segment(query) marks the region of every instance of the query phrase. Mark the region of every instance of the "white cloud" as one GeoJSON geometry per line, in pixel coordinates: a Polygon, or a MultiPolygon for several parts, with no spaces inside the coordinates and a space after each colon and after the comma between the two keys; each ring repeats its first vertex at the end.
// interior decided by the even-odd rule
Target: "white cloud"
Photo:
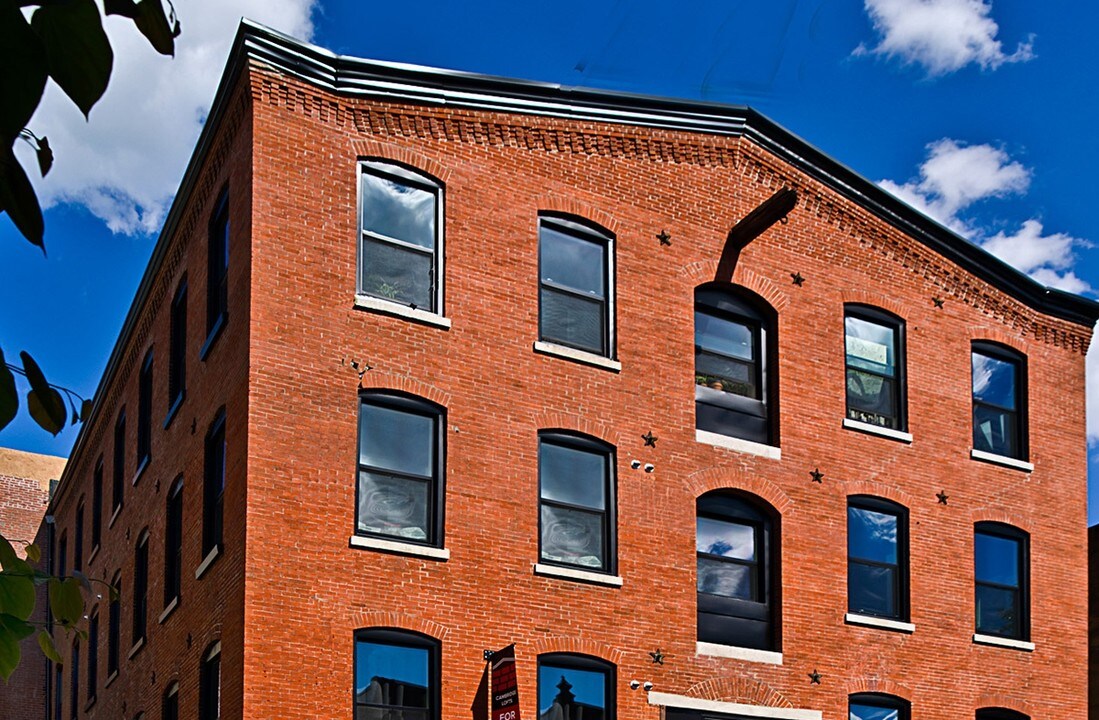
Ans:
{"type": "Polygon", "coordinates": [[[114,67],[107,91],[85,121],[79,110],[51,83],[30,127],[37,135],[47,135],[57,158],[48,178],[38,180],[33,158],[24,147],[19,154],[45,207],[61,202],[83,204],[115,233],[152,233],[158,230],[195,145],[242,15],[302,39],[312,38],[311,13],[316,0],[284,0],[273,4],[264,0],[197,0],[176,3],[182,26],[174,59],[156,54],[130,21],[113,15],[103,21],[115,53],[114,67]]]}
{"type": "Polygon", "coordinates": [[[1023,62],[1033,58],[1033,37],[1019,44],[1013,53],[1005,53],[1001,41],[997,39],[999,26],[991,17],[992,4],[983,0],[864,0],[864,6],[880,38],[878,44],[871,49],[861,46],[854,51],[857,56],[870,53],[899,59],[906,64],[918,64],[925,68],[929,76],[938,76],[954,72],[973,62],[983,69],[995,69],[1006,63],[1023,62]]]}
{"type": "Polygon", "coordinates": [[[1078,247],[1090,247],[1088,242],[1063,233],[1043,234],[1043,225],[1039,220],[1031,219],[1024,222],[1016,234],[1008,235],[1002,231],[980,243],[983,248],[1025,273],[1050,272],[1068,270],[1075,260],[1074,249],[1078,247]]]}

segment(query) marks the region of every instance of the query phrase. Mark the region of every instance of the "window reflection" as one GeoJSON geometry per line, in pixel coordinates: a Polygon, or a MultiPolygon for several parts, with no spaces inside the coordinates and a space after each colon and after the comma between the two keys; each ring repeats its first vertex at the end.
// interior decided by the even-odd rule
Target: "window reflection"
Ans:
{"type": "Polygon", "coordinates": [[[603,720],[607,715],[607,673],[603,671],[582,669],[549,663],[540,663],[538,680],[539,696],[539,720],[603,720]]]}

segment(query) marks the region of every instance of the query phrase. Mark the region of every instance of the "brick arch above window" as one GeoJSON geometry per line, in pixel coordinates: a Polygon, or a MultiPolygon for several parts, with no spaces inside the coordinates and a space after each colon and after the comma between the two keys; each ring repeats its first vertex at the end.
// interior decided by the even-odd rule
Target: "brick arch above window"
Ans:
{"type": "MultiPolygon", "coordinates": [[[[749,269],[745,268],[743,263],[738,263],[731,284],[750,290],[769,303],[776,313],[780,313],[790,302],[789,296],[773,281],[749,269]]],[[[718,257],[689,264],[680,271],[681,276],[691,282],[693,287],[713,282],[717,272],[719,261],[718,257]]]]}
{"type": "Polygon", "coordinates": [[[725,467],[714,467],[695,472],[686,478],[688,491],[696,498],[715,490],[737,490],[749,493],[758,497],[766,502],[783,516],[794,507],[794,501],[777,485],[766,479],[755,475],[749,475],[739,470],[725,467]]]}
{"type": "Polygon", "coordinates": [[[600,659],[619,667],[623,661],[623,651],[616,647],[587,638],[552,636],[542,638],[530,645],[529,650],[530,655],[535,657],[547,654],[571,654],[584,655],[600,659]]]}
{"type": "Polygon", "coordinates": [[[906,700],[912,697],[913,693],[910,688],[887,678],[862,677],[849,680],[846,685],[845,692],[848,696],[862,693],[883,694],[906,700]]]}
{"type": "Polygon", "coordinates": [[[906,508],[913,508],[917,503],[914,497],[894,486],[874,481],[862,480],[846,481],[843,487],[844,493],[848,496],[858,495],[875,497],[890,501],[906,508]]]}
{"type": "MultiPolygon", "coordinates": [[[[383,611],[359,611],[351,615],[350,623],[354,629],[371,629],[388,628],[396,630],[415,632],[432,638],[439,641],[445,640],[449,632],[449,627],[441,624],[415,615],[383,611]]],[[[340,629],[340,634],[345,631],[340,629]]]]}
{"type": "Polygon", "coordinates": [[[1015,697],[999,692],[987,691],[979,695],[974,707],[974,713],[979,710],[998,709],[1005,709],[1020,713],[1029,717],[1033,717],[1032,709],[1029,702],[1022,698],[1015,697]]]}
{"type": "Polygon", "coordinates": [[[793,708],[794,704],[781,693],[763,681],[742,677],[733,678],[725,677],[716,677],[698,683],[687,689],[686,696],[708,700],[778,708],[793,708]]]}
{"type": "Polygon", "coordinates": [[[607,424],[578,414],[564,411],[545,411],[538,414],[535,418],[535,424],[539,432],[557,430],[589,436],[615,448],[622,447],[623,439],[620,433],[614,430],[607,424]]]}
{"type": "Polygon", "coordinates": [[[1003,509],[985,506],[973,509],[970,513],[970,522],[974,525],[981,523],[996,523],[1009,526],[1029,536],[1033,534],[1031,529],[1034,523],[1030,516],[1013,513],[1003,509]]]}
{"type": "Polygon", "coordinates": [[[535,200],[539,214],[546,213],[552,213],[568,215],[597,224],[617,238],[622,224],[612,215],[602,208],[588,204],[563,194],[541,195],[535,200]]]}
{"type": "Polygon", "coordinates": [[[359,389],[363,391],[396,391],[401,392],[428,400],[444,408],[450,406],[451,398],[449,393],[435,386],[402,375],[374,370],[366,372],[359,384],[359,389]]]}
{"type": "Polygon", "coordinates": [[[370,158],[385,161],[392,161],[409,166],[429,175],[444,184],[448,182],[453,174],[451,169],[438,161],[408,148],[392,144],[379,142],[375,140],[355,139],[351,144],[353,152],[358,159],[370,158]]]}
{"type": "Polygon", "coordinates": [[[979,342],[999,344],[1007,347],[1025,356],[1029,356],[1032,350],[1029,343],[1018,337],[1004,332],[998,329],[986,327],[974,327],[969,329],[968,338],[970,342],[979,342]]]}
{"type": "Polygon", "coordinates": [[[882,294],[861,290],[846,290],[841,293],[842,304],[856,304],[879,308],[888,312],[903,320],[910,311],[894,299],[882,294]]]}

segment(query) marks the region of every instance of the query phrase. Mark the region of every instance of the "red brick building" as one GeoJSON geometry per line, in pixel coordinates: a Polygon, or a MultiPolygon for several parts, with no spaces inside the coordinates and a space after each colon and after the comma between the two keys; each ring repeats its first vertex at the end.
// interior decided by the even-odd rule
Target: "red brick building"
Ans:
{"type": "Polygon", "coordinates": [[[207,123],[54,502],[53,561],[120,585],[119,602],[93,602],[88,640],[64,638],[66,663],[52,674],[50,701],[59,718],[461,718],[470,713],[486,650],[514,644],[521,714],[529,719],[656,718],[1074,718],[1087,712],[1084,360],[1099,305],[1035,284],[748,108],[626,95],[344,58],[245,23],[207,123]]]}

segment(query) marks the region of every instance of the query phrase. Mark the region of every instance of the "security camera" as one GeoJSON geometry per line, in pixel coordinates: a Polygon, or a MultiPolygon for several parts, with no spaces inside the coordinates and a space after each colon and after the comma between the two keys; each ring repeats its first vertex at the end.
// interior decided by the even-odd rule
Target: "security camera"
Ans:
{"type": "Polygon", "coordinates": [[[631,690],[636,690],[640,687],[641,683],[639,681],[635,680],[631,680],[630,682],[630,686],[631,690]]]}
{"type": "Polygon", "coordinates": [[[655,466],[653,464],[649,463],[644,466],[644,469],[646,473],[651,473],[655,470],[655,466]]]}
{"type": "Polygon", "coordinates": [[[641,461],[635,459],[631,461],[630,465],[632,469],[639,469],[641,466],[641,461]]]}
{"type": "Polygon", "coordinates": [[[652,690],[653,688],[653,683],[649,681],[646,681],[643,685],[643,689],[647,692],[652,690]]]}

